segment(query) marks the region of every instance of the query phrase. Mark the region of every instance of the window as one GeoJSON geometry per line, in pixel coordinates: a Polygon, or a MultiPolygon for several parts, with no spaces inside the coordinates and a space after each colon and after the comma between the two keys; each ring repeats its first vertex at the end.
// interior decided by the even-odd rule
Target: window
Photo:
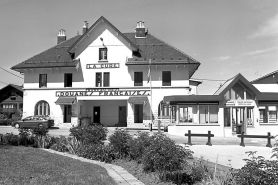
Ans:
{"type": "Polygon", "coordinates": [[[181,106],[179,109],[179,122],[184,123],[192,123],[194,122],[193,117],[193,106],[181,106]]]}
{"type": "Polygon", "coordinates": [[[206,105],[200,105],[199,108],[199,112],[200,122],[201,124],[208,123],[208,106],[206,105]]]}
{"type": "Polygon", "coordinates": [[[266,105],[262,106],[259,106],[260,117],[260,121],[258,122],[263,123],[277,123],[277,110],[278,110],[276,105],[266,105]]]}
{"type": "Polygon", "coordinates": [[[209,122],[212,123],[218,123],[218,106],[216,106],[210,105],[209,108],[209,122]]]}
{"type": "Polygon", "coordinates": [[[253,115],[253,108],[247,108],[247,126],[249,127],[253,127],[254,126],[253,115]]]}
{"type": "Polygon", "coordinates": [[[98,87],[102,87],[102,73],[96,73],[96,85],[94,86],[98,87]]]}
{"type": "Polygon", "coordinates": [[[39,74],[39,88],[43,87],[47,87],[47,74],[39,74]]]}
{"type": "Polygon", "coordinates": [[[199,105],[199,114],[200,124],[214,123],[218,123],[218,106],[216,105],[199,105]]]}
{"type": "Polygon", "coordinates": [[[231,120],[230,117],[231,119],[230,112],[230,108],[224,108],[224,127],[231,127],[231,120]]]}
{"type": "Polygon", "coordinates": [[[162,86],[171,86],[171,71],[162,71],[162,86]]]}
{"type": "Polygon", "coordinates": [[[110,73],[108,72],[104,72],[104,79],[103,86],[105,87],[109,87],[110,85],[110,73]]]}
{"type": "Polygon", "coordinates": [[[72,73],[66,73],[64,76],[64,87],[72,87],[72,73]]]}
{"type": "Polygon", "coordinates": [[[50,115],[50,108],[49,104],[45,101],[39,101],[35,106],[35,111],[34,115],[50,115]]]}
{"type": "Polygon", "coordinates": [[[99,60],[107,60],[107,48],[99,48],[99,60]]]}
{"type": "Polygon", "coordinates": [[[134,86],[143,86],[143,72],[134,72],[134,86]]]}

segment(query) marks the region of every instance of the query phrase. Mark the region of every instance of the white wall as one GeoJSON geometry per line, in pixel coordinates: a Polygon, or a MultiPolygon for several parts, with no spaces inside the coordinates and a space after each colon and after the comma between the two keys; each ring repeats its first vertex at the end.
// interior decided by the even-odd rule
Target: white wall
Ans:
{"type": "Polygon", "coordinates": [[[253,86],[254,86],[261,92],[278,92],[278,84],[253,84],[253,86]]]}

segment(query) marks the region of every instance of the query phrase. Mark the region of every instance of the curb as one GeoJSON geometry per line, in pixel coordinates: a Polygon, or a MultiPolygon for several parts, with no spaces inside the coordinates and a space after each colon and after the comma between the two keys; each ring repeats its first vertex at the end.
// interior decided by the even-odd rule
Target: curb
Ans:
{"type": "Polygon", "coordinates": [[[113,179],[118,185],[144,185],[144,184],[128,172],[123,168],[119,166],[98,161],[94,160],[92,160],[81,157],[76,156],[76,155],[65,153],[60,152],[49,149],[45,149],[41,148],[43,150],[52,153],[57,154],[75,159],[85,162],[98,165],[105,168],[107,171],[107,172],[113,179]]]}

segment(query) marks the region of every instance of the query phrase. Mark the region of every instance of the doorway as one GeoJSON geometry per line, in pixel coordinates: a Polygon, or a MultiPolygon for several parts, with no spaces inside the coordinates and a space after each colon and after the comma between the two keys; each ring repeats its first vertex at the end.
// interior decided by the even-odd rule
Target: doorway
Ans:
{"type": "Polygon", "coordinates": [[[93,117],[93,122],[96,123],[100,123],[100,107],[98,106],[96,107],[94,107],[93,112],[94,110],[93,117]]]}
{"type": "Polygon", "coordinates": [[[126,106],[119,106],[119,123],[126,123],[127,122],[126,119],[127,119],[126,114],[126,106]]]}
{"type": "Polygon", "coordinates": [[[134,123],[143,123],[143,104],[134,104],[134,123]]]}
{"type": "Polygon", "coordinates": [[[71,123],[71,117],[72,113],[71,115],[72,108],[72,105],[64,105],[64,121],[62,122],[67,123],[71,123]]]}
{"type": "Polygon", "coordinates": [[[233,131],[237,132],[235,133],[237,134],[241,134],[242,131],[244,131],[244,121],[245,113],[244,108],[232,108],[232,115],[233,131]]]}

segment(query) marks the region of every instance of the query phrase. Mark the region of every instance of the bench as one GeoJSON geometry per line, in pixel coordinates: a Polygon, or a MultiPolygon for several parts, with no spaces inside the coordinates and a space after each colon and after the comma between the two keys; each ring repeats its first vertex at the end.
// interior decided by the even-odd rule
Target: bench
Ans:
{"type": "Polygon", "coordinates": [[[211,137],[214,137],[214,134],[211,134],[211,131],[208,131],[208,134],[192,134],[190,129],[189,131],[188,129],[188,134],[185,134],[185,136],[188,136],[188,140],[187,144],[190,145],[192,145],[191,141],[191,137],[208,137],[208,143],[207,141],[206,145],[212,146],[211,141],[211,137]]]}
{"type": "Polygon", "coordinates": [[[271,139],[275,138],[274,137],[273,135],[272,137],[269,131],[267,135],[244,135],[244,132],[243,132],[239,135],[236,136],[241,138],[241,141],[240,146],[245,147],[244,140],[244,138],[265,138],[267,139],[267,143],[266,147],[270,147],[270,148],[272,147],[271,143],[271,139]]]}

